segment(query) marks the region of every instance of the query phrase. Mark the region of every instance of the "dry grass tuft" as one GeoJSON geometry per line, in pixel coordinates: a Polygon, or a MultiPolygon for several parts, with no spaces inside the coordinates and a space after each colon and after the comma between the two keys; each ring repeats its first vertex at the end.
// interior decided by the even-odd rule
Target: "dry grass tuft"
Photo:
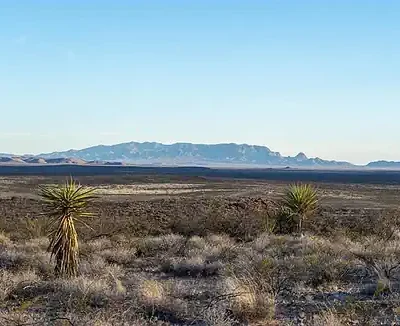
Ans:
{"type": "Polygon", "coordinates": [[[230,308],[235,318],[244,321],[256,321],[261,319],[264,321],[273,320],[275,315],[275,301],[274,296],[270,293],[263,292],[257,285],[250,280],[244,279],[228,278],[226,281],[226,296],[229,298],[230,308]]]}
{"type": "Polygon", "coordinates": [[[139,292],[141,297],[144,302],[152,304],[161,303],[166,297],[166,290],[164,285],[160,282],[156,280],[143,280],[139,287],[139,292]]]}
{"type": "Polygon", "coordinates": [[[226,315],[226,313],[224,309],[212,307],[203,312],[202,320],[207,324],[205,325],[222,326],[230,326],[235,325],[235,320],[232,318],[226,315]]]}
{"type": "Polygon", "coordinates": [[[15,248],[4,248],[0,253],[0,269],[10,269],[14,270],[25,269],[29,266],[30,258],[26,253],[19,251],[15,248]]]}
{"type": "Polygon", "coordinates": [[[178,253],[182,248],[185,244],[185,238],[180,235],[171,234],[167,235],[158,237],[147,237],[139,240],[136,245],[137,251],[137,256],[144,257],[159,255],[170,255],[178,253]]]}
{"type": "Polygon", "coordinates": [[[136,257],[136,253],[135,249],[119,247],[116,247],[111,249],[107,249],[99,253],[98,253],[107,263],[112,264],[124,265],[126,266],[130,265],[134,261],[136,257]]]}
{"type": "Polygon", "coordinates": [[[314,319],[312,323],[312,326],[345,326],[345,325],[342,321],[341,317],[338,314],[334,309],[330,309],[330,310],[325,311],[318,315],[314,317],[314,319]]]}
{"type": "Polygon", "coordinates": [[[4,246],[8,246],[11,242],[11,241],[7,235],[2,231],[0,231],[0,245],[4,246]]]}
{"type": "Polygon", "coordinates": [[[39,277],[34,271],[30,270],[19,272],[8,271],[3,269],[4,270],[0,270],[0,301],[6,300],[6,299],[11,296],[14,290],[19,287],[24,287],[30,284],[39,280],[39,277]]]}
{"type": "Polygon", "coordinates": [[[33,325],[38,325],[42,324],[43,326],[43,321],[40,315],[41,314],[36,314],[28,312],[15,310],[15,311],[4,312],[0,311],[0,325],[9,326],[33,325]]]}
{"type": "Polygon", "coordinates": [[[94,279],[81,276],[75,279],[59,280],[55,283],[57,294],[67,307],[72,310],[83,313],[88,310],[88,307],[95,308],[100,308],[104,307],[109,303],[112,296],[112,286],[110,282],[104,279],[94,279]]]}
{"type": "Polygon", "coordinates": [[[359,242],[353,245],[350,250],[353,254],[367,269],[371,274],[375,276],[377,284],[375,294],[375,296],[393,291],[392,283],[400,271],[400,240],[393,238],[391,234],[390,236],[386,238],[368,237],[364,238],[359,242]]]}

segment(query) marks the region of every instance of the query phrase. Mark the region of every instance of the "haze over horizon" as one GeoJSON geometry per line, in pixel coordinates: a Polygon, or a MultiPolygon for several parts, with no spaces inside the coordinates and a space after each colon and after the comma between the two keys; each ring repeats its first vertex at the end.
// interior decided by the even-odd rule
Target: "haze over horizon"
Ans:
{"type": "Polygon", "coordinates": [[[201,2],[175,1],[51,1],[5,0],[0,3],[0,94],[0,107],[2,126],[0,133],[0,152],[17,154],[50,152],[135,141],[211,143],[244,143],[265,146],[286,156],[304,152],[308,156],[362,164],[377,160],[400,160],[400,134],[398,130],[400,118],[400,43],[400,1],[337,1],[329,3],[313,0],[299,2],[289,1],[217,1],[205,0],[201,2]]]}

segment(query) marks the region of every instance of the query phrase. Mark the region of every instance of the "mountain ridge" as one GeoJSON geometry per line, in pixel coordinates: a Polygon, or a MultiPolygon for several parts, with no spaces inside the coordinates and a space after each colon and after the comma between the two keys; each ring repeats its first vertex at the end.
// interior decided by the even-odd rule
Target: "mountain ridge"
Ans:
{"type": "Polygon", "coordinates": [[[16,155],[0,153],[0,164],[92,164],[121,165],[125,164],[152,165],[221,165],[279,167],[331,168],[362,168],[385,169],[400,169],[400,162],[379,160],[371,162],[365,165],[356,165],[345,161],[325,160],[317,157],[309,158],[303,151],[294,156],[284,156],[280,153],[273,151],[267,146],[230,143],[208,144],[197,144],[185,142],[181,142],[170,144],[165,144],[157,142],[136,142],[132,141],[113,145],[96,145],[81,149],[73,149],[33,155],[16,155]]]}
{"type": "Polygon", "coordinates": [[[369,168],[380,169],[400,169],[400,162],[398,161],[393,161],[381,160],[377,160],[379,161],[374,161],[370,162],[365,166],[369,168]]]}
{"type": "Polygon", "coordinates": [[[350,167],[355,166],[348,162],[323,160],[319,158],[309,158],[302,152],[293,157],[289,156],[283,156],[279,152],[275,152],[266,146],[230,143],[208,144],[198,144],[183,142],[169,144],[165,144],[157,142],[129,142],[112,145],[97,145],[78,150],[71,149],[66,151],[47,153],[43,153],[36,156],[44,159],[65,158],[72,158],[81,159],[87,161],[110,161],[141,164],[145,163],[160,164],[193,164],[197,165],[224,164],[237,164],[292,167],[350,167]]]}

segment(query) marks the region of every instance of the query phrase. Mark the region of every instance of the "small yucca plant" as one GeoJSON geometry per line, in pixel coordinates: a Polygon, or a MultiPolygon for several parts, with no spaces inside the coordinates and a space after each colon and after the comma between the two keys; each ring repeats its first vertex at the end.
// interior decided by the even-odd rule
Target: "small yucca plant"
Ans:
{"type": "Polygon", "coordinates": [[[63,185],[51,186],[47,185],[39,187],[39,193],[45,203],[45,214],[50,217],[49,228],[49,234],[50,242],[48,250],[51,252],[52,259],[55,259],[55,273],[57,276],[68,277],[76,276],[78,269],[78,236],[75,227],[75,221],[84,223],[80,218],[91,216],[91,213],[86,211],[88,205],[95,197],[93,188],[84,187],[71,178],[63,185]]]}
{"type": "Polygon", "coordinates": [[[308,184],[296,184],[290,186],[286,191],[283,196],[281,202],[282,207],[288,214],[291,219],[296,219],[298,227],[298,232],[302,233],[303,221],[308,218],[315,213],[318,207],[318,200],[317,193],[315,189],[312,185],[308,184]]]}

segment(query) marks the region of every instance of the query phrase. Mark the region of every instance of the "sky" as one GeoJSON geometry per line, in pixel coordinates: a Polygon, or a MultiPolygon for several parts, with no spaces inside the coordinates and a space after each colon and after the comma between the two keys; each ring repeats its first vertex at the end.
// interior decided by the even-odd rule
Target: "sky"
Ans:
{"type": "Polygon", "coordinates": [[[103,0],[0,0],[0,153],[36,153],[84,148],[92,145],[139,141],[211,143],[231,142],[264,145],[285,155],[295,155],[301,151],[312,157],[349,161],[360,164],[379,159],[400,160],[400,1],[394,0],[314,0],[262,0],[143,1],[103,0]]]}

